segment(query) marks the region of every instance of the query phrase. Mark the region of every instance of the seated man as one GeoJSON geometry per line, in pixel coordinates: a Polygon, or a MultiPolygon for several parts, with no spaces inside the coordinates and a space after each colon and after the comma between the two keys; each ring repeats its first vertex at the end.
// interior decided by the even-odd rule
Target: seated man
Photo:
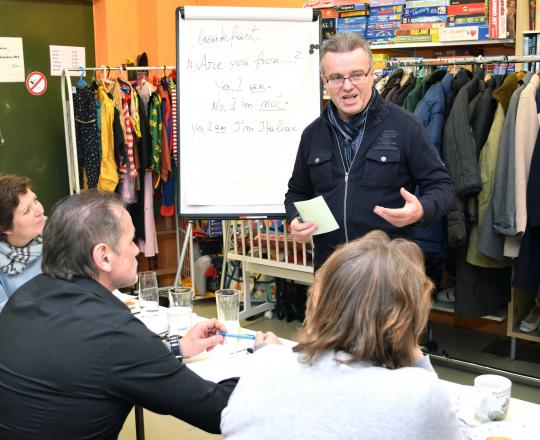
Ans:
{"type": "MultiPolygon", "coordinates": [[[[46,439],[116,439],[133,404],[137,404],[157,413],[172,415],[209,432],[220,433],[220,416],[236,383],[236,378],[217,384],[203,380],[172,355],[157,335],[151,332],[111,293],[114,289],[134,284],[137,277],[137,247],[133,241],[134,228],[129,215],[115,194],[90,191],[65,198],[54,207],[44,231],[42,274],[23,285],[15,292],[3,311],[0,321],[0,438],[4,440],[46,439]]],[[[180,342],[180,349],[184,357],[192,356],[223,342],[223,337],[216,334],[227,329],[215,319],[194,326],[180,342]]]]}

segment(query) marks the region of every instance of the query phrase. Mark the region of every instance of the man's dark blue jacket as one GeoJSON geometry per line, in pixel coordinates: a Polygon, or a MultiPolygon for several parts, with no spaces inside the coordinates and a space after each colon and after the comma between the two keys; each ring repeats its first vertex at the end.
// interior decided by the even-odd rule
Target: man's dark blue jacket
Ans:
{"type": "Polygon", "coordinates": [[[288,220],[292,221],[298,214],[293,203],[322,195],[329,206],[340,227],[337,231],[313,236],[315,248],[314,266],[317,270],[334,250],[337,245],[359,237],[374,229],[384,230],[392,237],[400,236],[414,239],[414,224],[398,229],[373,212],[374,207],[400,208],[405,204],[400,192],[400,186],[414,194],[416,184],[420,186],[423,195],[419,198],[424,210],[423,223],[430,224],[443,216],[447,211],[454,196],[454,186],[445,166],[434,148],[423,127],[415,116],[395,105],[385,101],[378,95],[368,110],[365,134],[347,177],[342,158],[342,152],[334,129],[324,116],[318,118],[305,129],[302,135],[293,171],[285,198],[285,204],[288,220]]]}

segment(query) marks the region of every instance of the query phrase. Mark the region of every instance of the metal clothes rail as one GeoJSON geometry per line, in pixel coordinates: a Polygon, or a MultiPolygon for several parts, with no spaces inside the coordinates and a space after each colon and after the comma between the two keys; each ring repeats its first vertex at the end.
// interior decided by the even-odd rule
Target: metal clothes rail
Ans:
{"type": "Polygon", "coordinates": [[[400,60],[389,60],[385,61],[385,67],[422,66],[462,65],[479,64],[503,64],[526,63],[531,63],[540,62],[540,55],[529,55],[527,56],[474,56],[450,58],[451,57],[441,58],[407,58],[400,60]]]}

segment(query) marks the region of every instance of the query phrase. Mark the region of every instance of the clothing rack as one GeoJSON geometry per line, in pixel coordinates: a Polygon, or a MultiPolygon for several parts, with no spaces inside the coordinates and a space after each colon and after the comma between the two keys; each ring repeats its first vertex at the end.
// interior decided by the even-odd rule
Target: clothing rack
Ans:
{"type": "Polygon", "coordinates": [[[401,60],[389,60],[385,61],[385,67],[395,67],[414,66],[418,67],[423,66],[462,65],[479,64],[503,64],[526,63],[531,63],[540,62],[540,55],[531,55],[527,56],[474,56],[450,58],[409,58],[401,60]]]}
{"type": "Polygon", "coordinates": [[[72,78],[87,72],[95,72],[102,71],[106,76],[111,71],[130,71],[171,70],[176,69],[176,66],[139,66],[135,67],[123,66],[114,67],[104,66],[99,67],[91,67],[67,68],[62,71],[61,82],[62,100],[66,146],[66,152],[68,172],[70,194],[74,194],[80,192],[78,165],[76,146],[75,121],[73,115],[72,78]]]}
{"type": "MultiPolygon", "coordinates": [[[[73,102],[73,89],[72,78],[80,77],[88,72],[97,72],[102,71],[105,76],[111,71],[134,71],[138,72],[174,70],[177,66],[164,66],[135,66],[137,67],[126,66],[108,67],[110,66],[91,67],[67,68],[62,71],[61,82],[62,102],[65,132],[66,152],[67,163],[70,194],[80,193],[76,139],[75,124],[73,102]]],[[[175,224],[177,259],[181,268],[179,225],[178,213],[175,205],[175,224]]],[[[185,237],[189,239],[191,255],[193,255],[193,243],[192,236],[185,237]]],[[[191,258],[190,265],[191,274],[194,274],[194,265],[193,258],[191,258]]]]}

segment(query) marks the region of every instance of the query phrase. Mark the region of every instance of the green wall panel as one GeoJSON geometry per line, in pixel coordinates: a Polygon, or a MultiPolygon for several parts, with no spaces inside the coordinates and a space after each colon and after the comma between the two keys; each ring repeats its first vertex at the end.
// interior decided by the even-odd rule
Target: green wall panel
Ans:
{"type": "Polygon", "coordinates": [[[45,74],[49,86],[43,96],[33,96],[27,92],[24,83],[0,83],[0,127],[5,143],[0,149],[0,173],[15,173],[29,176],[34,181],[34,189],[43,203],[47,212],[55,201],[69,193],[61,96],[60,77],[50,77],[50,60],[49,45],[78,46],[86,47],[86,65],[95,66],[95,60],[92,2],[79,0],[48,1],[0,0],[0,37],[22,37],[23,41],[25,75],[36,70],[45,74]]]}

